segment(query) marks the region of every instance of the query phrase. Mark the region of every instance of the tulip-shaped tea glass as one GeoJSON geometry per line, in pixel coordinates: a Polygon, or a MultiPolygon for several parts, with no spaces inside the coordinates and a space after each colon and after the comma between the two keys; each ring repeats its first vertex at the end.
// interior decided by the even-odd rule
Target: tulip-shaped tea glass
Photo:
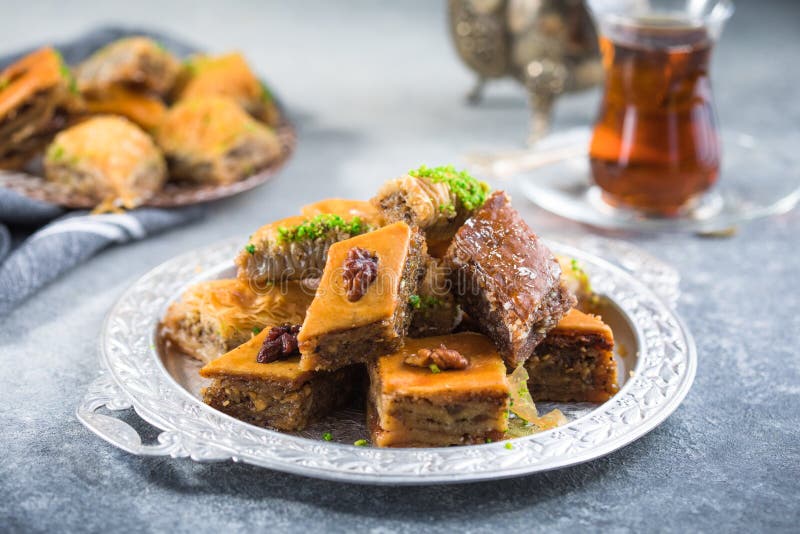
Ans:
{"type": "Polygon", "coordinates": [[[724,0],[589,0],[588,4],[597,25],[605,77],[604,91],[590,146],[590,165],[593,180],[602,192],[602,198],[612,206],[630,208],[649,214],[670,216],[679,214],[715,183],[719,174],[721,155],[717,123],[709,77],[709,66],[712,49],[733,9],[732,2],[724,0]]]}

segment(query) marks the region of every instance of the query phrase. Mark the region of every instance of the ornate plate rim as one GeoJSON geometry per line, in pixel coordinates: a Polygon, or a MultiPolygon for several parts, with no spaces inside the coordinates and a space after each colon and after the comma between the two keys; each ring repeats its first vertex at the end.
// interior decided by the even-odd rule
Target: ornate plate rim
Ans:
{"type": "Polygon", "coordinates": [[[565,426],[547,432],[511,440],[512,450],[499,443],[446,448],[404,449],[365,448],[311,440],[249,425],[212,409],[186,391],[168,374],[155,348],[156,326],[168,303],[166,297],[202,277],[194,266],[201,262],[206,270],[221,267],[241,243],[232,239],[177,256],[157,266],[128,288],[115,303],[105,320],[100,338],[100,362],[106,370],[92,385],[76,413],[80,421],[100,437],[129,452],[142,455],[168,455],[202,461],[229,459],[316,478],[360,483],[416,485],[465,482],[513,477],[570,466],[604,456],[638,439],[664,421],[678,407],[690,389],[696,372],[697,356],[693,338],[681,318],[662,298],[626,271],[604,259],[571,246],[550,242],[553,249],[579,257],[591,272],[595,285],[615,302],[631,324],[640,343],[641,352],[633,375],[614,398],[565,426]],[[95,412],[101,406],[116,410],[132,407],[142,419],[162,430],[157,445],[142,445],[135,430],[120,420],[95,412]],[[169,285],[167,292],[159,285],[169,285]]]}

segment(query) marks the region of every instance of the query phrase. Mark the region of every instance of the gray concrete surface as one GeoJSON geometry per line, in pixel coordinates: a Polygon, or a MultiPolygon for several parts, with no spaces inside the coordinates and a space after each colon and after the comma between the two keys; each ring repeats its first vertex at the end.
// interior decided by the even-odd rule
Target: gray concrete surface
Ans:
{"type": "MultiPolygon", "coordinates": [[[[97,371],[96,344],[102,318],[122,290],[144,272],[174,255],[231,235],[245,236],[263,222],[290,214],[302,203],[330,195],[367,197],[379,182],[422,162],[457,162],[469,148],[512,146],[524,138],[526,118],[524,98],[511,83],[493,85],[485,106],[475,109],[461,105],[472,78],[453,55],[445,25],[443,2],[143,2],[0,2],[0,52],[70,37],[103,23],[121,23],[168,31],[214,50],[242,49],[279,89],[299,124],[300,143],[294,160],[276,181],[250,194],[215,204],[204,222],[140,243],[110,250],[46,288],[0,323],[0,531],[227,531],[434,532],[457,531],[796,531],[800,516],[800,416],[800,295],[798,291],[800,211],[747,225],[731,239],[621,235],[673,264],[683,276],[680,310],[697,339],[700,362],[696,382],[681,408],[661,426],[632,445],[592,463],[535,476],[476,485],[418,488],[364,487],[322,482],[231,463],[199,464],[186,460],[136,458],[95,438],[77,422],[72,412],[97,371]]],[[[752,131],[760,140],[800,143],[800,68],[800,2],[742,0],[715,56],[714,79],[722,125],[752,131]]],[[[598,95],[591,93],[562,101],[557,114],[558,129],[589,123],[598,95]]],[[[589,231],[531,207],[517,194],[517,204],[540,233],[589,231]]],[[[800,154],[793,153],[795,163],[785,166],[786,179],[798,179],[800,154]]]]}

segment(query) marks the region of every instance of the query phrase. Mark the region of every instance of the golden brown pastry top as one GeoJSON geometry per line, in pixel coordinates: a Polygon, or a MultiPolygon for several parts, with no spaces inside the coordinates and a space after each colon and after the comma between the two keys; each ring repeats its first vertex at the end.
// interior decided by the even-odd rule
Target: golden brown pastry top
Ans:
{"type": "Polygon", "coordinates": [[[270,329],[267,327],[247,342],[207,364],[200,371],[200,375],[206,378],[242,378],[259,379],[278,382],[285,386],[293,389],[308,381],[313,376],[313,372],[301,371],[299,367],[299,356],[264,364],[257,362],[257,356],[270,329]]]}
{"type": "Polygon", "coordinates": [[[82,93],[104,91],[114,84],[130,84],[142,87],[162,95],[171,89],[180,70],[180,63],[173,55],[152,39],[142,36],[134,36],[120,39],[109,44],[98,50],[76,68],[76,74],[78,87],[82,93]]]}
{"type": "Polygon", "coordinates": [[[156,134],[159,145],[168,153],[183,154],[204,159],[211,159],[222,155],[246,136],[256,136],[269,139],[271,143],[275,136],[269,128],[250,117],[234,100],[224,97],[199,97],[179,101],[167,113],[156,134]]]}
{"type": "Polygon", "coordinates": [[[377,376],[381,384],[381,393],[426,397],[434,395],[472,394],[506,395],[508,391],[505,365],[491,340],[481,334],[468,332],[447,335],[413,339],[407,337],[404,347],[397,353],[381,357],[373,365],[377,366],[377,376]],[[430,368],[413,366],[404,362],[407,356],[417,353],[420,349],[436,349],[443,344],[449,349],[458,351],[469,360],[469,366],[462,370],[444,370],[435,373],[430,368]]]}
{"type": "Polygon", "coordinates": [[[371,226],[378,227],[382,225],[382,218],[378,209],[369,201],[343,199],[339,198],[329,198],[301,207],[301,214],[306,217],[312,217],[316,215],[327,214],[335,214],[349,220],[356,216],[361,218],[365,222],[371,226]]]}
{"type": "Polygon", "coordinates": [[[261,100],[263,92],[262,85],[250,68],[242,54],[238,52],[233,52],[217,56],[201,55],[193,56],[186,62],[184,70],[177,85],[175,93],[178,99],[211,96],[225,96],[233,98],[244,105],[248,102],[261,100]]]}
{"type": "Polygon", "coordinates": [[[302,346],[303,341],[322,334],[351,329],[391,318],[397,305],[406,305],[398,302],[399,285],[408,256],[413,231],[406,223],[398,222],[369,233],[360,235],[331,245],[322,277],[298,338],[302,346]],[[343,265],[350,250],[356,246],[378,255],[378,270],[376,280],[369,285],[366,292],[359,300],[352,302],[347,299],[347,290],[343,275],[343,265]]]}
{"type": "Polygon", "coordinates": [[[153,130],[160,124],[166,112],[166,107],[160,99],[150,94],[138,91],[122,86],[113,86],[100,93],[92,95],[86,99],[86,105],[88,112],[96,114],[116,114],[124,116],[147,130],[153,130]]]}
{"type": "Polygon", "coordinates": [[[14,109],[38,92],[50,89],[61,84],[66,94],[70,82],[69,73],[56,50],[51,47],[45,47],[29,54],[6,68],[0,74],[0,118],[4,117],[8,112],[14,109]]]}
{"type": "Polygon", "coordinates": [[[166,166],[162,155],[149,136],[137,126],[123,117],[110,115],[102,115],[87,120],[59,133],[48,148],[45,157],[46,170],[62,165],[97,176],[102,176],[126,206],[135,205],[138,195],[142,192],[131,189],[137,186],[132,180],[142,168],[151,166],[162,178],[166,176],[166,166]]]}
{"type": "Polygon", "coordinates": [[[577,309],[573,308],[561,319],[557,325],[551,332],[563,335],[573,333],[577,335],[592,334],[598,334],[610,340],[613,340],[613,334],[611,328],[603,322],[599,316],[583,313],[577,309]]]}
{"type": "Polygon", "coordinates": [[[265,324],[301,323],[308,306],[313,298],[314,292],[298,282],[285,282],[261,288],[252,288],[247,283],[237,279],[222,279],[201,282],[191,287],[184,293],[179,301],[170,306],[164,320],[165,327],[176,328],[176,323],[186,318],[189,313],[198,312],[202,317],[216,319],[221,335],[226,337],[232,334],[233,330],[250,331],[255,327],[263,328],[265,324]]]}

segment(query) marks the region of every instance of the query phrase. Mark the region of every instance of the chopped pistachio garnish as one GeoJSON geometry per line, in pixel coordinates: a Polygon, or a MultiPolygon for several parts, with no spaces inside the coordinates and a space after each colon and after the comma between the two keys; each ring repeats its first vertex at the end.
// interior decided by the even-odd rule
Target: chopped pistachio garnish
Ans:
{"type": "Polygon", "coordinates": [[[253,255],[255,252],[255,245],[251,244],[248,244],[245,248],[245,249],[249,254],[253,255]]]}
{"type": "Polygon", "coordinates": [[[368,445],[368,441],[365,439],[360,439],[354,442],[355,447],[356,446],[361,447],[366,446],[368,445]]]}
{"type": "Polygon", "coordinates": [[[74,94],[79,94],[76,80],[72,73],[70,69],[64,60],[63,57],[59,51],[54,51],[57,57],[59,62],[59,70],[61,75],[68,83],[69,91],[74,94]]]}
{"type": "Polygon", "coordinates": [[[430,371],[434,374],[437,374],[441,372],[441,369],[434,363],[435,364],[430,364],[429,367],[430,371]]]}
{"type": "Polygon", "coordinates": [[[450,165],[436,167],[432,168],[422,165],[418,169],[409,171],[409,175],[418,178],[425,178],[435,183],[446,183],[450,189],[462,203],[467,210],[473,210],[479,207],[483,204],[490,189],[487,183],[478,180],[465,171],[457,171],[454,166],[450,165]]]}
{"type": "Polygon", "coordinates": [[[510,442],[509,442],[505,444],[505,448],[509,450],[513,449],[513,444],[510,442]]]}
{"type": "Polygon", "coordinates": [[[64,158],[65,152],[63,147],[59,145],[54,144],[49,147],[47,151],[46,158],[51,161],[56,162],[60,161],[64,158]]]}
{"type": "Polygon", "coordinates": [[[262,329],[260,327],[256,326],[255,325],[252,329],[253,334],[257,334],[256,335],[260,333],[262,329]]]}
{"type": "Polygon", "coordinates": [[[486,443],[491,443],[494,441],[490,438],[486,438],[486,443]]]}
{"type": "Polygon", "coordinates": [[[271,92],[267,85],[262,81],[260,82],[261,88],[261,100],[265,102],[270,102],[274,99],[271,92]]]}
{"type": "Polygon", "coordinates": [[[327,235],[331,232],[337,230],[352,236],[362,234],[370,228],[358,216],[354,217],[348,222],[339,215],[331,214],[320,214],[308,219],[297,225],[289,228],[283,227],[278,227],[278,242],[288,242],[311,241],[327,235]]]}
{"type": "Polygon", "coordinates": [[[332,441],[333,437],[331,432],[326,432],[322,435],[322,439],[325,441],[332,441]]]}
{"type": "Polygon", "coordinates": [[[409,304],[415,309],[419,310],[423,310],[433,308],[441,305],[442,301],[436,297],[430,296],[411,295],[409,298],[409,304]]]}

